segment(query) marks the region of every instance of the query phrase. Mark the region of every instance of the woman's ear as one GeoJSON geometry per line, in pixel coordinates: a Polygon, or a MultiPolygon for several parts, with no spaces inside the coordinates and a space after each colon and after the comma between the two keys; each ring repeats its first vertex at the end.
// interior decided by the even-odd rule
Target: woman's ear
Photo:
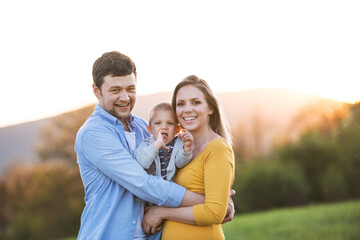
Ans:
{"type": "Polygon", "coordinates": [[[214,110],[213,112],[213,108],[209,107],[209,115],[208,113],[209,116],[213,114],[214,110]]]}

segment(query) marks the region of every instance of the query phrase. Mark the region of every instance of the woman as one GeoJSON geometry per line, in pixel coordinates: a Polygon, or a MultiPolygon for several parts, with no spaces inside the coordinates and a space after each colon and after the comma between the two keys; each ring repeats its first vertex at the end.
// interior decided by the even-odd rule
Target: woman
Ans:
{"type": "Polygon", "coordinates": [[[190,239],[224,239],[221,223],[226,213],[227,209],[229,193],[234,179],[234,156],[231,144],[230,134],[221,114],[218,103],[208,84],[203,80],[193,75],[191,75],[182,80],[175,88],[172,99],[172,106],[182,127],[186,129],[192,134],[194,139],[193,160],[186,166],[178,171],[176,177],[175,182],[183,186],[189,190],[195,192],[205,195],[205,203],[191,207],[175,208],[166,208],[153,206],[148,209],[144,218],[146,223],[146,221],[159,223],[164,219],[162,238],[163,240],[190,239]]]}

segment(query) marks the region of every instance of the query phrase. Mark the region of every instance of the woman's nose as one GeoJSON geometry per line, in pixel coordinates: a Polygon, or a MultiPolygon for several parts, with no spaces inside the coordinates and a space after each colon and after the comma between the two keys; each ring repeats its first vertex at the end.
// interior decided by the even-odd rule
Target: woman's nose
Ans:
{"type": "Polygon", "coordinates": [[[185,110],[183,111],[187,113],[192,111],[192,106],[190,105],[186,105],[184,109],[185,110]]]}

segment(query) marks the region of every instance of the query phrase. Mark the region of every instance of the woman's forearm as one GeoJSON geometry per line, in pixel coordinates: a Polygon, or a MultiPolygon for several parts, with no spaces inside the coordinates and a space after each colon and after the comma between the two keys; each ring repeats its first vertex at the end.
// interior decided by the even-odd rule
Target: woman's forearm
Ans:
{"type": "Polygon", "coordinates": [[[191,207],[171,208],[161,207],[160,212],[161,218],[174,221],[188,224],[197,225],[193,213],[193,208],[191,207]]]}
{"type": "Polygon", "coordinates": [[[181,203],[179,207],[187,207],[195,205],[204,203],[205,199],[205,197],[203,195],[193,192],[186,190],[185,194],[181,203]]]}

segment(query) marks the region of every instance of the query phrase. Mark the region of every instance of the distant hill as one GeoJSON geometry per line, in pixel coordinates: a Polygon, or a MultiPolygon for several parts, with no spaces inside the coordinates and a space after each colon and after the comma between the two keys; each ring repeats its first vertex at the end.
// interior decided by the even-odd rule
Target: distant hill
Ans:
{"type": "MultiPolygon", "coordinates": [[[[252,90],[224,93],[218,93],[217,95],[225,113],[228,117],[232,127],[236,127],[241,124],[245,125],[250,123],[256,118],[262,119],[270,126],[268,130],[273,135],[288,125],[294,115],[303,107],[307,105],[321,100],[321,98],[293,91],[278,89],[257,89],[252,90]]],[[[40,137],[38,135],[40,128],[52,118],[47,118],[31,122],[0,128],[0,174],[8,163],[18,158],[32,162],[36,161],[36,155],[33,150],[33,147],[40,137]]],[[[171,92],[163,92],[154,94],[138,96],[137,101],[132,113],[147,120],[151,106],[160,101],[170,101],[171,96],[171,92]]]]}
{"type": "Polygon", "coordinates": [[[33,151],[33,147],[38,138],[38,134],[39,130],[49,119],[35,120],[37,121],[28,122],[11,126],[0,128],[0,173],[3,171],[7,164],[8,164],[12,161],[23,159],[27,161],[34,162],[37,160],[35,152],[33,151]]]}

